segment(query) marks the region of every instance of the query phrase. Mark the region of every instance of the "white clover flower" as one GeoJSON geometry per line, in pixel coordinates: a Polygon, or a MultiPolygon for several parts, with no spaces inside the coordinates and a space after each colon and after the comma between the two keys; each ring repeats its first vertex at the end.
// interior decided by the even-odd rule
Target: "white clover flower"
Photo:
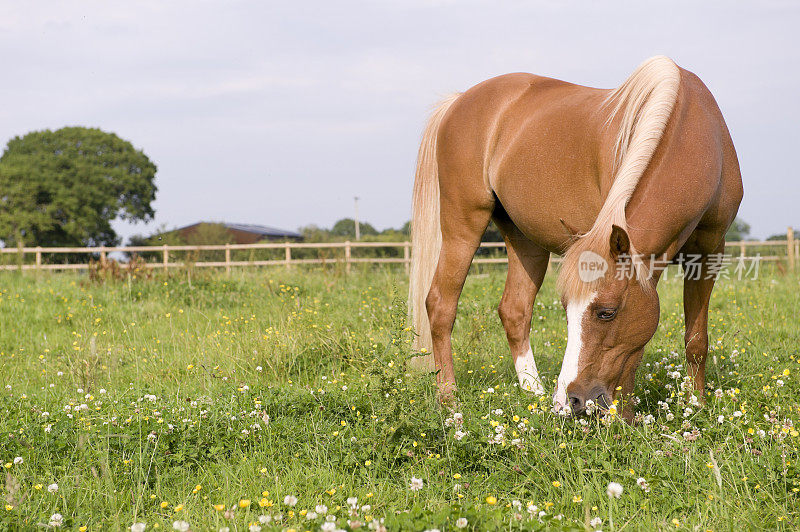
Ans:
{"type": "Polygon", "coordinates": [[[55,493],[58,491],[59,487],[57,483],[51,483],[51,484],[47,486],[47,491],[51,493],[55,493]]]}
{"type": "Polygon", "coordinates": [[[503,411],[502,409],[496,409],[491,413],[495,414],[493,415],[502,416],[504,412],[503,411]]]}
{"type": "Polygon", "coordinates": [[[319,514],[323,515],[327,514],[329,508],[325,505],[317,505],[315,508],[316,513],[319,514]]]}
{"type": "Polygon", "coordinates": [[[130,527],[131,532],[144,532],[146,528],[146,523],[144,522],[139,522],[132,524],[130,527]]]}
{"type": "Polygon", "coordinates": [[[608,484],[606,492],[609,498],[613,497],[616,498],[620,498],[624,490],[621,484],[614,482],[608,484]]]}
{"type": "Polygon", "coordinates": [[[453,419],[456,424],[463,424],[463,414],[458,412],[453,414],[453,419]]]}
{"type": "Polygon", "coordinates": [[[348,497],[346,501],[348,505],[352,508],[356,508],[358,505],[358,499],[355,497],[348,497]]]}
{"type": "Polygon", "coordinates": [[[725,416],[723,415],[719,415],[717,419],[717,420],[719,424],[723,424],[725,420],[725,416]]]}
{"type": "Polygon", "coordinates": [[[467,434],[467,432],[465,432],[459,429],[454,433],[454,438],[458,441],[462,440],[467,434]]]}
{"type": "Polygon", "coordinates": [[[418,491],[422,489],[424,485],[424,481],[420,478],[412,477],[409,487],[411,491],[418,491]]]}
{"type": "Polygon", "coordinates": [[[188,522],[182,520],[178,520],[173,522],[173,529],[178,531],[181,532],[186,532],[189,530],[190,526],[188,522]]]}
{"type": "Polygon", "coordinates": [[[51,527],[55,528],[60,527],[63,525],[63,518],[62,514],[58,513],[55,513],[51,515],[48,525],[51,527]]]}
{"type": "Polygon", "coordinates": [[[600,517],[595,517],[589,522],[590,526],[596,529],[600,527],[601,526],[603,521],[600,517]]]}
{"type": "Polygon", "coordinates": [[[284,499],[284,501],[283,501],[285,505],[293,507],[297,504],[298,500],[295,496],[291,495],[287,495],[284,499]]]}
{"type": "Polygon", "coordinates": [[[455,526],[460,529],[465,528],[468,526],[468,520],[463,517],[456,519],[455,526]]]}
{"type": "Polygon", "coordinates": [[[330,521],[323,523],[320,528],[322,531],[327,532],[332,532],[337,528],[335,523],[333,522],[328,522],[330,521]]]}
{"type": "Polygon", "coordinates": [[[270,521],[271,523],[272,517],[269,515],[260,515],[258,519],[261,524],[268,524],[270,521]]]}
{"type": "Polygon", "coordinates": [[[13,462],[15,465],[19,465],[23,463],[24,461],[24,459],[23,458],[18,456],[14,458],[13,462]]]}
{"type": "Polygon", "coordinates": [[[221,527],[219,530],[219,532],[230,532],[230,528],[226,526],[225,527],[221,527]]]}
{"type": "Polygon", "coordinates": [[[261,532],[262,528],[260,525],[253,523],[255,524],[251,524],[248,528],[249,532],[261,532]]]}
{"type": "Polygon", "coordinates": [[[318,516],[318,514],[317,513],[313,511],[310,511],[306,513],[306,519],[309,520],[313,520],[317,518],[318,516]]]}
{"type": "Polygon", "coordinates": [[[260,365],[256,367],[256,371],[260,372],[264,369],[260,365]]]}
{"type": "Polygon", "coordinates": [[[651,490],[650,489],[649,485],[647,482],[643,477],[639,477],[636,481],[637,485],[644,491],[647,493],[651,490]]]}

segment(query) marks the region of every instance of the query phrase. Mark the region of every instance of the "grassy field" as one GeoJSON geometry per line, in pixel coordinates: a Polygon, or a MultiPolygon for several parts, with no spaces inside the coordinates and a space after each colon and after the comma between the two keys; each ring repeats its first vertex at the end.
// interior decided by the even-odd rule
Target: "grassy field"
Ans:
{"type": "MultiPolygon", "coordinates": [[[[519,390],[496,309],[505,277],[500,267],[468,278],[454,333],[460,408],[453,413],[436,406],[432,376],[415,377],[404,372],[412,334],[405,328],[405,274],[390,269],[352,274],[272,270],[225,274],[174,272],[172,276],[97,285],[80,276],[3,274],[0,279],[0,530],[55,528],[75,530],[153,529],[230,530],[438,529],[725,530],[746,528],[794,529],[800,526],[799,406],[799,277],[764,274],[756,281],[719,281],[712,303],[707,405],[695,407],[682,388],[684,369],[681,284],[672,279],[661,283],[662,321],[637,375],[638,422],[631,426],[611,418],[574,421],[549,414],[550,397],[536,397],[519,390]],[[624,489],[618,498],[606,492],[612,481],[624,489]]],[[[566,323],[550,277],[536,302],[532,340],[537,362],[552,391],[566,343],[566,323]]]]}

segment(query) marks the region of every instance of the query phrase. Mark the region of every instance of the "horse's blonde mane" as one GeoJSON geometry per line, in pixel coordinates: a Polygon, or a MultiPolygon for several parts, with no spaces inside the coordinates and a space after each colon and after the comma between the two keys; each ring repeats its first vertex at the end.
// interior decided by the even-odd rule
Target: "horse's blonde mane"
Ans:
{"type": "MultiPolygon", "coordinates": [[[[625,209],[642,175],[645,171],[661,139],[676,101],[680,82],[680,71],[672,60],[664,56],[657,56],[643,61],[623,84],[609,94],[603,108],[613,106],[606,122],[608,127],[618,116],[622,116],[615,141],[612,171],[614,178],[611,188],[591,229],[578,237],[566,252],[559,276],[558,285],[560,292],[569,299],[586,297],[594,290],[599,280],[589,283],[579,279],[579,262],[581,254],[586,251],[591,251],[603,257],[609,265],[609,271],[613,271],[610,249],[611,226],[616,225],[627,231],[625,209]]],[[[649,280],[648,268],[631,243],[630,253],[633,267],[638,280],[647,291],[653,288],[649,280]]]]}

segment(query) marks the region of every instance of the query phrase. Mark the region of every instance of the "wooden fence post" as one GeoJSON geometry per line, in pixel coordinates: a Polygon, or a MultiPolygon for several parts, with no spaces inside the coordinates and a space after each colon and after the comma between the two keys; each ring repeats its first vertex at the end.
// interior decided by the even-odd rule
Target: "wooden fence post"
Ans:
{"type": "Polygon", "coordinates": [[[169,249],[167,244],[163,244],[163,268],[166,273],[168,271],[169,257],[169,249]]]}
{"type": "Polygon", "coordinates": [[[42,264],[42,248],[41,246],[37,246],[36,251],[36,268],[38,272],[41,268],[42,264]]]}
{"type": "Polygon", "coordinates": [[[787,253],[789,269],[791,271],[793,271],[795,267],[795,261],[794,230],[790,225],[787,229],[787,253]]]}
{"type": "Polygon", "coordinates": [[[226,275],[230,275],[231,270],[231,266],[230,264],[231,260],[231,256],[230,243],[226,243],[225,246],[225,265],[226,275]]]}
{"type": "Polygon", "coordinates": [[[351,244],[349,240],[345,242],[345,255],[346,273],[349,274],[351,270],[351,244]]]}
{"type": "Polygon", "coordinates": [[[291,265],[290,264],[292,259],[291,254],[291,248],[289,243],[288,240],[285,244],[285,256],[286,270],[291,269],[291,265]]]}
{"type": "Polygon", "coordinates": [[[404,265],[406,274],[409,274],[410,270],[410,243],[405,241],[404,246],[404,265]]]}
{"type": "Polygon", "coordinates": [[[105,249],[102,249],[100,253],[100,260],[101,266],[106,266],[107,256],[105,249]]]}
{"type": "Polygon", "coordinates": [[[739,245],[740,249],[740,257],[743,259],[746,255],[746,246],[744,241],[740,241],[739,245]]]}

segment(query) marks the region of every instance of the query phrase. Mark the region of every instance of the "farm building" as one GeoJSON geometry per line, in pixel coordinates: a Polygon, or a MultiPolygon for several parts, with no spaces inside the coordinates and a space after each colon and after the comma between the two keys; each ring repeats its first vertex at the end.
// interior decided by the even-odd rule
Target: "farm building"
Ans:
{"type": "Polygon", "coordinates": [[[274,241],[303,241],[303,235],[296,232],[260,225],[217,222],[200,222],[170,231],[179,234],[185,241],[190,242],[197,239],[200,234],[207,234],[215,229],[224,228],[230,237],[229,243],[242,244],[249,244],[265,240],[274,241]]]}

